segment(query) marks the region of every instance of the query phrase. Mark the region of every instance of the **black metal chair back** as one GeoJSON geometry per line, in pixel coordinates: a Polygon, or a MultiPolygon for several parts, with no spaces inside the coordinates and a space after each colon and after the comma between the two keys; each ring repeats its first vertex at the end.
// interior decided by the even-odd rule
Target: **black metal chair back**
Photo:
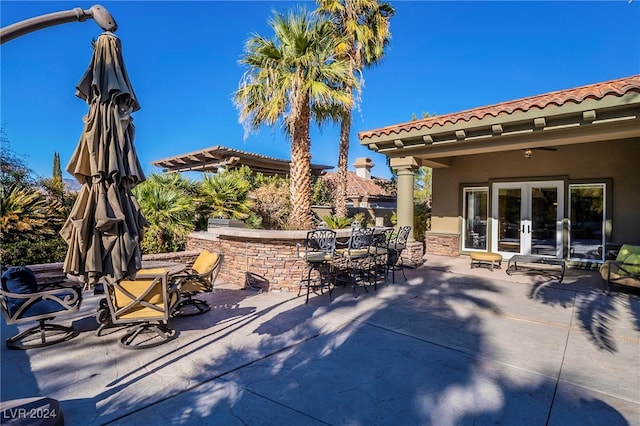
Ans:
{"type": "Polygon", "coordinates": [[[363,249],[367,249],[372,245],[375,228],[364,228],[360,227],[356,228],[354,227],[351,232],[351,236],[349,242],[349,251],[363,249]]]}
{"type": "Polygon", "coordinates": [[[411,226],[403,226],[399,228],[399,229],[393,242],[396,246],[398,248],[404,248],[405,245],[406,247],[407,240],[412,228],[411,226]]]}
{"type": "Polygon", "coordinates": [[[389,251],[389,245],[394,235],[394,228],[384,228],[382,229],[376,229],[372,237],[372,243],[369,249],[371,258],[374,283],[377,290],[377,283],[381,276],[382,277],[386,286],[387,282],[387,277],[389,269],[388,265],[389,251]]]}
{"type": "Polygon", "coordinates": [[[324,286],[328,289],[330,300],[332,300],[332,285],[335,285],[335,277],[333,273],[332,261],[335,253],[336,239],[336,231],[326,228],[319,228],[308,232],[305,239],[304,252],[300,251],[301,244],[298,244],[298,257],[306,262],[306,278],[304,272],[300,282],[298,295],[299,297],[303,286],[307,287],[306,304],[309,300],[309,294],[311,289],[320,289],[321,293],[324,286]],[[316,270],[317,276],[312,279],[312,272],[316,270]]]}
{"type": "Polygon", "coordinates": [[[315,229],[307,233],[305,244],[305,253],[313,253],[322,252],[327,254],[333,256],[335,250],[336,240],[336,231],[329,229],[315,229]]]}
{"type": "Polygon", "coordinates": [[[389,251],[388,260],[388,267],[392,272],[392,282],[395,283],[395,271],[400,269],[406,281],[406,276],[404,272],[404,262],[402,256],[402,252],[406,247],[407,241],[412,228],[411,226],[401,226],[391,239],[388,246],[389,251]]]}
{"type": "Polygon", "coordinates": [[[372,238],[372,247],[381,248],[388,248],[389,244],[394,236],[394,228],[385,228],[383,229],[375,231],[372,238]]]}

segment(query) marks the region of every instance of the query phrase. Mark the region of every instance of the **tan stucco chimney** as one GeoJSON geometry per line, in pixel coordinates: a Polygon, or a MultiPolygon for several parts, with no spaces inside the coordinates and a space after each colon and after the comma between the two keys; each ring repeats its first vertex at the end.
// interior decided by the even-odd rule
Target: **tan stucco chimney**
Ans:
{"type": "Polygon", "coordinates": [[[367,157],[362,157],[356,159],[353,165],[356,170],[356,176],[366,179],[371,179],[371,169],[374,165],[371,159],[367,157]]]}

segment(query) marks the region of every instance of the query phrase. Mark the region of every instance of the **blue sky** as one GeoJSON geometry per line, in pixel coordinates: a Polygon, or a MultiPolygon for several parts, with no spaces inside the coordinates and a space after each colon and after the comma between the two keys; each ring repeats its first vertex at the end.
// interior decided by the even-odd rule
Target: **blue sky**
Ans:
{"type": "MultiPolygon", "coordinates": [[[[393,39],[384,62],[364,74],[365,85],[359,110],[354,113],[350,165],[357,157],[370,156],[376,165],[373,175],[389,177],[384,157],[360,146],[356,133],[410,120],[413,113],[443,114],[640,73],[640,1],[613,0],[601,2],[465,2],[391,1],[397,12],[391,23],[393,39]]],[[[156,160],[216,145],[221,145],[284,159],[290,158],[289,143],[280,128],[264,128],[246,139],[231,99],[244,71],[238,64],[245,42],[253,32],[272,37],[267,22],[273,10],[286,11],[304,2],[244,1],[102,1],[118,23],[126,65],[142,109],[134,114],[138,155],[146,173],[159,172],[151,163],[156,160]]],[[[70,23],[41,30],[6,43],[1,47],[0,122],[14,152],[19,153],[38,175],[50,177],[54,152],[60,152],[63,169],[70,157],[81,133],[87,105],[75,96],[75,86],[91,60],[91,41],[102,31],[93,21],[70,23]]],[[[4,26],[39,15],[81,7],[87,9],[95,3],[40,1],[0,1],[0,24],[4,26]]],[[[335,166],[337,161],[338,129],[331,124],[312,132],[312,162],[335,166]]]]}

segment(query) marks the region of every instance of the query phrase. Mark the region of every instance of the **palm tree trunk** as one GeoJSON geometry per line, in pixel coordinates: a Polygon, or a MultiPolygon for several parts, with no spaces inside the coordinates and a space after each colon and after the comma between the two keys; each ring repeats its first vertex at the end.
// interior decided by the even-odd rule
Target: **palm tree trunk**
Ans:
{"type": "Polygon", "coordinates": [[[290,184],[292,210],[289,219],[289,226],[295,229],[310,229],[312,225],[311,202],[311,194],[312,190],[311,179],[310,128],[310,119],[309,98],[308,95],[303,97],[305,99],[302,103],[298,117],[293,120],[291,147],[290,184]]]}
{"type": "MultiPolygon", "coordinates": [[[[348,158],[350,143],[351,113],[351,109],[344,114],[342,118],[341,123],[338,159],[338,167],[335,198],[334,202],[336,210],[336,216],[342,218],[347,216],[347,209],[346,205],[347,201],[347,176],[348,158]]],[[[351,92],[350,87],[347,91],[351,92]]]]}

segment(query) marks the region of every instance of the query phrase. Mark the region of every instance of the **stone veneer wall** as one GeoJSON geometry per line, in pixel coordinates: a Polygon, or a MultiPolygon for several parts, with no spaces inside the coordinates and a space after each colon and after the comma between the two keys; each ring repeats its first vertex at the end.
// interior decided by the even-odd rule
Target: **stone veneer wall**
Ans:
{"type": "MultiPolygon", "coordinates": [[[[237,231],[237,235],[220,235],[212,233],[195,232],[190,235],[187,241],[187,250],[196,251],[203,249],[215,250],[224,254],[224,258],[218,279],[228,284],[243,288],[245,284],[245,272],[255,273],[267,279],[268,283],[267,291],[274,291],[297,292],[299,288],[299,281],[306,268],[305,263],[297,257],[296,243],[304,244],[304,238],[305,232],[301,232],[299,238],[288,236],[279,240],[276,235],[272,238],[261,237],[257,238],[250,237],[246,231],[237,231]]],[[[423,263],[423,243],[418,241],[408,243],[402,254],[404,266],[417,267],[423,263]]],[[[339,230],[338,238],[348,236],[349,230],[339,230]]],[[[290,231],[283,231],[283,235],[290,231]]]]}
{"type": "Polygon", "coordinates": [[[432,255],[439,255],[452,257],[456,257],[460,256],[460,234],[453,234],[433,233],[427,232],[425,239],[426,241],[426,253],[432,255]]]}
{"type": "Polygon", "coordinates": [[[412,242],[408,242],[406,246],[401,255],[403,259],[403,264],[407,266],[416,267],[422,265],[424,262],[423,258],[424,254],[423,249],[423,243],[419,241],[414,241],[412,242]]]}
{"type": "Polygon", "coordinates": [[[186,250],[196,250],[206,249],[218,251],[224,254],[224,259],[218,277],[222,282],[243,288],[245,284],[245,271],[260,275],[268,280],[266,291],[284,291],[289,292],[298,291],[300,279],[305,268],[305,263],[297,258],[297,252],[296,243],[304,243],[304,239],[288,239],[284,240],[242,237],[207,235],[203,233],[193,233],[188,237],[186,250]]]}

